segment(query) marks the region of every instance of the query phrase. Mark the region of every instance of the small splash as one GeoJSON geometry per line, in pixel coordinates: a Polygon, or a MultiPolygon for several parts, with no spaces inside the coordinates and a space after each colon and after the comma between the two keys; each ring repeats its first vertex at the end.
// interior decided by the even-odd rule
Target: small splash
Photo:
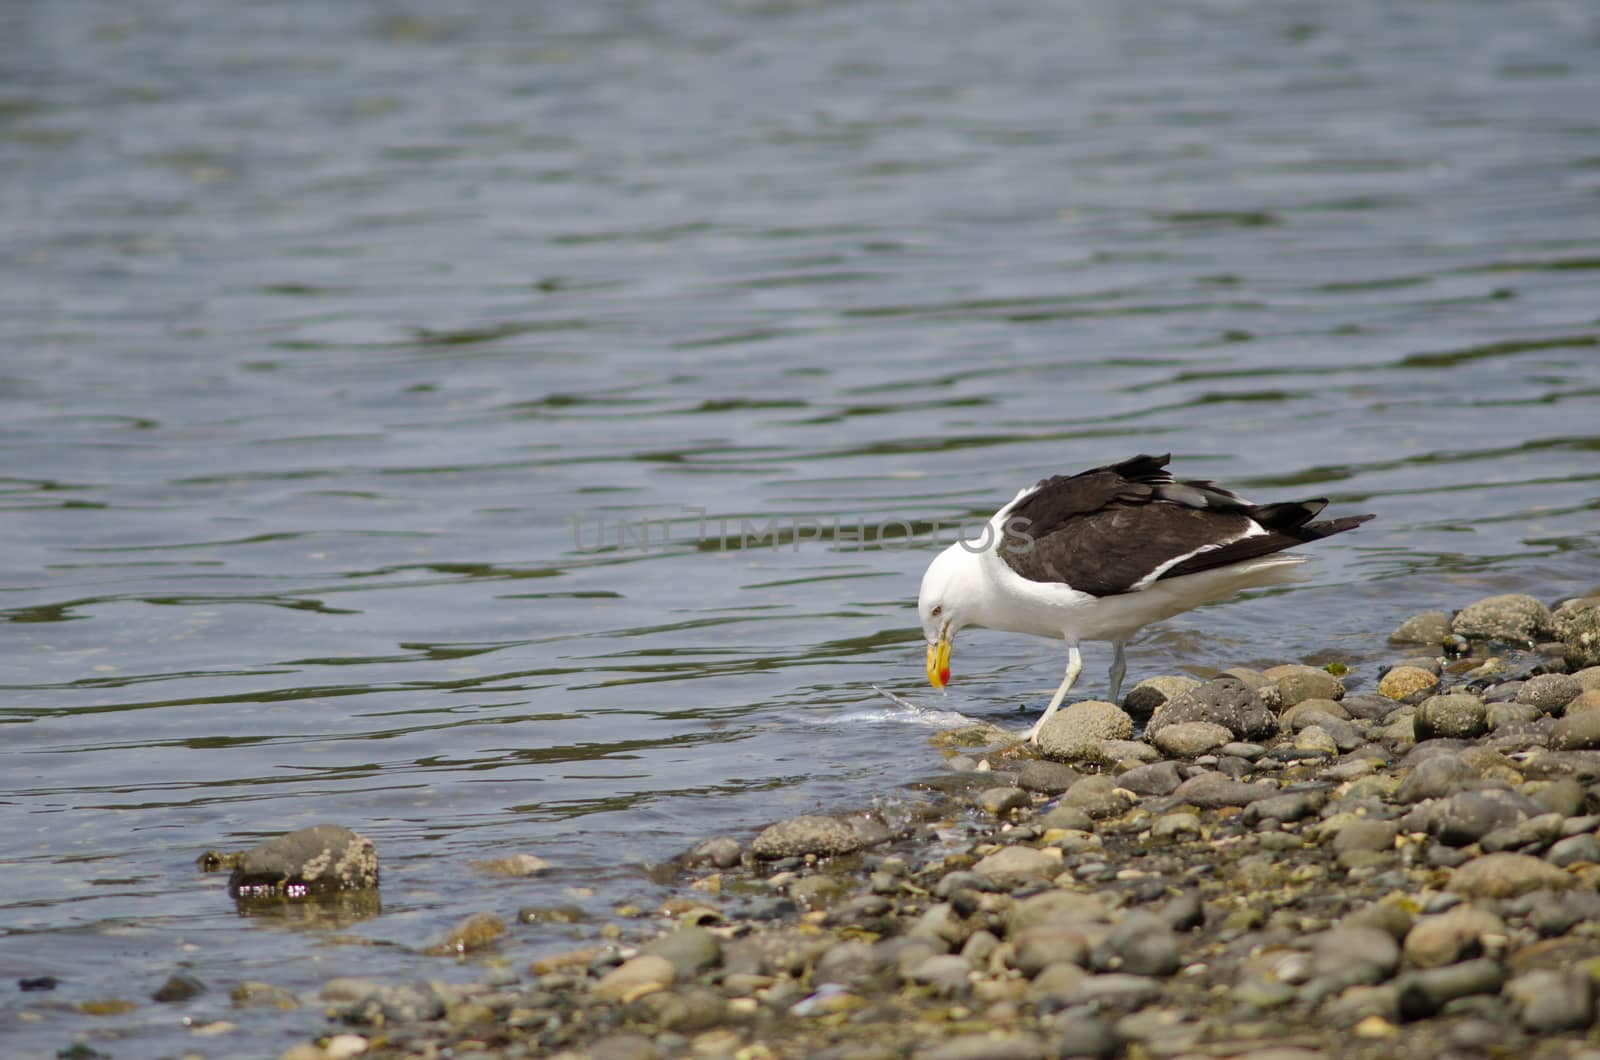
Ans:
{"type": "Polygon", "coordinates": [[[977,724],[976,720],[957,711],[939,710],[921,706],[908,699],[874,685],[872,689],[894,704],[894,708],[865,709],[855,711],[839,716],[836,721],[854,723],[909,723],[944,729],[977,724]]]}

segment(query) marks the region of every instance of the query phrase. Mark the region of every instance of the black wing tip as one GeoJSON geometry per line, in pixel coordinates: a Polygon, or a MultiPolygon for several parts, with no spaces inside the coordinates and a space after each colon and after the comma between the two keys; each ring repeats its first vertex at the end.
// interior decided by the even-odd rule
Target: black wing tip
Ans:
{"type": "Polygon", "coordinates": [[[1306,524],[1300,529],[1316,538],[1322,538],[1353,529],[1376,518],[1376,513],[1367,513],[1359,515],[1345,516],[1319,522],[1306,524]]]}

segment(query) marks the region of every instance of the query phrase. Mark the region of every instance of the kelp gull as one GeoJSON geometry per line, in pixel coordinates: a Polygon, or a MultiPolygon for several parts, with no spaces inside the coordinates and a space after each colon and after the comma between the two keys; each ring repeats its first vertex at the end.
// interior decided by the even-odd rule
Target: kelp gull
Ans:
{"type": "Polygon", "coordinates": [[[1076,474],[1050,477],[1022,491],[990,519],[983,537],[948,546],[931,562],[920,584],[919,612],[927,644],[927,678],[936,689],[948,684],[951,638],[968,625],[1064,640],[1069,654],[1064,678],[1027,740],[1034,740],[1044,723],[1057,711],[1082,669],[1080,641],[1111,641],[1110,698],[1116,701],[1125,671],[1124,641],[1140,628],[1244,589],[1277,582],[1304,558],[1282,554],[1286,549],[1346,531],[1374,517],[1369,514],[1312,522],[1329,502],[1323,498],[1258,506],[1208,481],[1178,481],[1165,469],[1171,454],[1158,457],[1146,455],[1076,474]]]}

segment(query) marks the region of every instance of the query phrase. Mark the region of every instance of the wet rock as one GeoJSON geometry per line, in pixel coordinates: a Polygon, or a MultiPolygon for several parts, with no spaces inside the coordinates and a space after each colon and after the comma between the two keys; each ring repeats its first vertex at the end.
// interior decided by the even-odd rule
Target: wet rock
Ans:
{"type": "Polygon", "coordinates": [[[1559,840],[1551,846],[1545,857],[1551,864],[1564,868],[1571,865],[1586,862],[1600,864],[1600,841],[1593,833],[1584,833],[1559,840]]]}
{"type": "Polygon", "coordinates": [[[1059,926],[1041,926],[1019,933],[1013,940],[1015,955],[1013,966],[1031,980],[1052,964],[1063,961],[1086,968],[1090,962],[1090,942],[1083,931],[1059,926]]]}
{"type": "Polygon", "coordinates": [[[268,840],[242,854],[228,881],[229,895],[235,898],[295,898],[378,887],[379,863],[373,843],[357,833],[337,825],[323,823],[268,840]]]}
{"type": "Polygon", "coordinates": [[[496,858],[476,860],[469,862],[470,866],[477,871],[486,875],[503,878],[521,878],[539,875],[547,871],[550,866],[546,860],[530,854],[515,854],[496,858]]]}
{"type": "Polygon", "coordinates": [[[1518,976],[1505,985],[1504,989],[1524,1027],[1537,1034],[1549,1034],[1586,1029],[1594,1019],[1594,986],[1591,977],[1580,970],[1537,969],[1518,976]]]}
{"type": "Polygon", "coordinates": [[[742,849],[738,841],[730,837],[714,837],[697,844],[690,852],[687,861],[690,866],[708,865],[723,869],[730,868],[739,864],[742,856],[742,849]]]}
{"type": "Polygon", "coordinates": [[[1522,594],[1504,594],[1484,598],[1469,605],[1456,615],[1452,623],[1452,632],[1468,638],[1530,647],[1554,632],[1553,617],[1548,609],[1535,598],[1522,594]]]}
{"type": "Polygon", "coordinates": [[[703,970],[716,966],[721,960],[721,944],[719,938],[709,930],[695,925],[686,925],[656,939],[645,946],[642,952],[666,958],[672,964],[679,978],[688,978],[703,970]]]}
{"type": "Polygon", "coordinates": [[[1160,816],[1151,823],[1150,830],[1151,839],[1159,841],[1171,841],[1201,838],[1203,833],[1200,819],[1196,814],[1189,812],[1175,812],[1160,816]]]}
{"type": "Polygon", "coordinates": [[[1479,771],[1457,756],[1447,755],[1428,759],[1417,764],[1401,783],[1395,794],[1396,801],[1402,803],[1415,803],[1426,799],[1447,796],[1476,783],[1480,778],[1479,771]]]}
{"type": "Polygon", "coordinates": [[[1119,972],[1143,976],[1163,976],[1172,974],[1181,966],[1177,938],[1169,926],[1156,914],[1145,912],[1132,912],[1120,923],[1093,949],[1092,958],[1095,969],[1104,972],[1119,972]]]}
{"type": "Polygon", "coordinates": [[[603,1000],[630,1002],[671,985],[676,981],[677,973],[673,963],[665,957],[654,954],[646,954],[628,960],[605,974],[593,987],[594,995],[603,1000]]]}
{"type": "Polygon", "coordinates": [[[1402,665],[1392,668],[1381,678],[1378,687],[1378,694],[1388,699],[1399,701],[1405,700],[1419,693],[1434,689],[1439,683],[1439,678],[1429,671],[1419,667],[1402,665]]]}
{"type": "Polygon", "coordinates": [[[1574,885],[1576,880],[1563,870],[1536,857],[1517,853],[1499,852],[1474,858],[1453,871],[1447,890],[1470,897],[1507,898],[1542,889],[1564,890],[1574,885]]]}
{"type": "Polygon", "coordinates": [[[1017,810],[1031,806],[1031,799],[1027,792],[1018,787],[998,787],[984,790],[979,796],[979,802],[985,812],[995,816],[1003,816],[1017,810]]]}
{"type": "Polygon", "coordinates": [[[1233,733],[1224,726],[1209,722],[1183,722],[1162,727],[1152,738],[1154,745],[1165,754],[1176,757],[1195,757],[1215,750],[1233,740],[1233,733]]]}
{"type": "Polygon", "coordinates": [[[1397,824],[1392,821],[1367,818],[1357,818],[1347,823],[1335,833],[1329,845],[1338,854],[1356,851],[1392,851],[1399,832],[1397,824]]]}
{"type": "Polygon", "coordinates": [[[1498,993],[1505,979],[1501,966],[1494,960],[1481,958],[1443,967],[1408,973],[1400,983],[1399,1005],[1401,1017],[1411,1020],[1432,1016],[1452,1000],[1473,995],[1498,993]]]}
{"type": "Polygon", "coordinates": [[[1270,785],[1250,784],[1234,780],[1219,772],[1209,771],[1185,780],[1168,798],[1204,809],[1212,809],[1225,806],[1243,806],[1253,801],[1276,793],[1276,788],[1270,785]]]}
{"type": "Polygon", "coordinates": [[[1265,675],[1274,682],[1281,698],[1281,707],[1286,709],[1304,700],[1313,698],[1337,700],[1342,699],[1345,693],[1344,685],[1338,678],[1324,670],[1309,666],[1293,664],[1274,667],[1264,671],[1265,675]]]}
{"type": "Polygon", "coordinates": [[[1098,757],[1101,743],[1107,740],[1125,740],[1133,734],[1133,718],[1110,702],[1086,700],[1065,706],[1041,728],[1037,736],[1037,743],[1042,755],[1057,760],[1071,760],[1098,757]]]}
{"type": "Polygon", "coordinates": [[[830,946],[817,961],[813,974],[813,983],[817,985],[832,983],[850,986],[861,983],[883,970],[888,962],[884,951],[866,942],[857,940],[848,940],[830,946]]]}
{"type": "Polygon", "coordinates": [[[1471,739],[1481,735],[1488,730],[1484,702],[1478,696],[1462,693],[1430,696],[1419,705],[1413,720],[1415,735],[1417,742],[1439,738],[1471,739]]]}
{"type": "Polygon", "coordinates": [[[1418,968],[1439,967],[1482,954],[1490,947],[1504,945],[1506,930],[1504,922],[1492,913],[1466,905],[1462,905],[1436,916],[1427,917],[1417,922],[1406,936],[1403,951],[1407,960],[1418,968]]]}
{"type": "Polygon", "coordinates": [[[1033,977],[1026,990],[1025,997],[1042,1014],[1065,1008],[1076,1003],[1078,990],[1090,974],[1077,964],[1067,961],[1057,961],[1049,964],[1033,977]]]}
{"type": "Polygon", "coordinates": [[[767,860],[808,855],[829,856],[846,854],[861,849],[862,841],[855,829],[848,823],[835,817],[804,815],[771,825],[758,834],[751,848],[756,857],[767,860]]]}
{"type": "Polygon", "coordinates": [[[379,986],[369,994],[339,1010],[337,1014],[346,1024],[361,1025],[377,1025],[415,1023],[440,1018],[455,999],[455,993],[437,982],[379,986]]]}
{"type": "Polygon", "coordinates": [[[970,991],[969,966],[962,957],[952,954],[941,954],[927,957],[908,970],[906,977],[910,982],[933,988],[936,995],[943,997],[963,997],[970,991]]]}
{"type": "Polygon", "coordinates": [[[1600,710],[1600,688],[1586,688],[1575,698],[1568,703],[1565,708],[1565,714],[1572,715],[1600,710]]]}
{"type": "Polygon", "coordinates": [[[1055,829],[1079,831],[1090,831],[1093,827],[1093,819],[1080,806],[1058,804],[1036,820],[1040,829],[1051,830],[1055,829]]]}
{"type": "Polygon", "coordinates": [[[1056,1026],[1054,1043],[1055,1055],[1066,1060],[1077,1060],[1082,1057],[1091,1060],[1106,1060],[1121,1050],[1122,1040],[1110,1022],[1095,1016],[1075,1014],[1061,1020],[1056,1026]]]}
{"type": "Polygon", "coordinates": [[[639,1008],[653,1024],[666,1030],[688,1033],[703,1031],[719,1026],[727,1021],[727,1001],[714,990],[695,987],[652,992],[644,996],[639,1008]]]}
{"type": "Polygon", "coordinates": [[[1018,786],[1028,791],[1038,792],[1046,794],[1058,794],[1067,790],[1082,777],[1080,773],[1065,764],[1047,760],[1033,760],[1025,764],[1018,775],[1018,786]]]}
{"type": "Polygon", "coordinates": [[[469,915],[460,920],[440,939],[425,949],[425,953],[435,956],[453,956],[475,951],[489,945],[506,933],[506,924],[497,916],[486,911],[469,915]]]}
{"type": "Polygon", "coordinates": [[[1327,699],[1313,699],[1304,700],[1285,710],[1278,717],[1279,728],[1284,731],[1297,732],[1313,724],[1321,724],[1324,719],[1348,720],[1350,716],[1341,702],[1327,699]]]}
{"type": "Polygon", "coordinates": [[[587,918],[580,906],[569,904],[553,906],[529,906],[520,908],[517,913],[517,918],[520,923],[574,924],[581,923],[587,918]]]}
{"type": "Polygon", "coordinates": [[[1564,711],[1568,703],[1584,691],[1582,687],[1570,674],[1541,674],[1530,678],[1521,685],[1516,694],[1516,702],[1533,706],[1546,714],[1559,715],[1564,711]]]}
{"type": "Polygon", "coordinates": [[[1420,613],[1409,618],[1391,633],[1388,639],[1390,643],[1423,645],[1435,649],[1439,648],[1452,631],[1450,616],[1442,611],[1434,610],[1420,613]]]}
{"type": "Polygon", "coordinates": [[[1245,740],[1267,739],[1277,731],[1276,718],[1257,693],[1234,677],[1219,677],[1205,682],[1178,695],[1164,704],[1150,720],[1146,728],[1146,736],[1159,747],[1158,736],[1171,726],[1188,723],[1209,723],[1222,726],[1235,738],[1245,740]]]}
{"type": "Polygon", "coordinates": [[[1550,733],[1549,743],[1552,750],[1584,750],[1600,748],[1600,711],[1585,710],[1578,713],[1570,713],[1556,721],[1550,733]]]}
{"type": "Polygon", "coordinates": [[[1390,934],[1380,929],[1358,925],[1341,925],[1320,934],[1314,938],[1310,966],[1311,981],[1307,985],[1307,994],[1311,997],[1327,996],[1354,985],[1379,983],[1393,976],[1399,965],[1401,957],[1400,946],[1390,934]]]}
{"type": "Polygon", "coordinates": [[[1132,801],[1128,792],[1120,788],[1115,778],[1104,775],[1085,776],[1062,796],[1059,805],[1078,808],[1094,820],[1119,816],[1128,809],[1132,801]]]}
{"type": "Polygon", "coordinates": [[[1430,816],[1428,831],[1449,846],[1465,846],[1478,841],[1495,829],[1511,826],[1543,813],[1543,807],[1533,799],[1515,792],[1504,790],[1461,791],[1436,806],[1430,816]]]}
{"type": "Polygon", "coordinates": [[[982,858],[973,868],[975,874],[997,880],[1043,878],[1053,876],[1061,871],[1062,863],[1061,851],[1048,848],[1035,848],[1024,846],[1009,846],[982,858]]]}
{"type": "Polygon", "coordinates": [[[1080,930],[1087,923],[1103,922],[1106,917],[1106,908],[1099,898],[1094,895],[1062,890],[1053,890],[1030,896],[1017,902],[1005,916],[1008,936],[1016,937],[1033,928],[1046,926],[1080,930]]]}
{"type": "Polygon", "coordinates": [[[1141,680],[1124,698],[1123,707],[1130,715],[1141,723],[1147,721],[1163,703],[1199,685],[1200,681],[1180,676],[1160,676],[1141,680]]]}
{"type": "Polygon", "coordinates": [[[1117,777],[1117,785],[1138,795],[1151,795],[1160,796],[1169,794],[1176,789],[1183,779],[1177,763],[1168,760],[1132,768],[1117,777]]]}
{"type": "Polygon", "coordinates": [[[1332,735],[1324,727],[1313,725],[1302,730],[1296,735],[1293,745],[1297,750],[1314,752],[1332,757],[1338,753],[1339,747],[1332,735]]]}
{"type": "Polygon", "coordinates": [[[152,1000],[162,1003],[177,1003],[187,1001],[205,992],[206,987],[200,980],[186,973],[174,973],[152,995],[152,1000]]]}
{"type": "Polygon", "coordinates": [[[1600,600],[1591,599],[1591,603],[1597,606],[1564,606],[1559,631],[1560,640],[1564,646],[1564,660],[1570,669],[1579,669],[1600,666],[1600,600]]]}
{"type": "Polygon", "coordinates": [[[1326,793],[1320,790],[1308,790],[1271,795],[1254,800],[1246,805],[1243,816],[1245,823],[1253,826],[1261,821],[1270,819],[1285,823],[1292,823],[1313,815],[1321,810],[1326,801],[1326,793]]]}

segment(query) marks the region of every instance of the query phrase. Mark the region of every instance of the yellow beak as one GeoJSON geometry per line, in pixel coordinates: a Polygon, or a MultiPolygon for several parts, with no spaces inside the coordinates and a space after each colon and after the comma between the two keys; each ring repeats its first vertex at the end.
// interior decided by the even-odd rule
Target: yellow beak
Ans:
{"type": "Polygon", "coordinates": [[[929,644],[927,650],[927,676],[930,684],[937,689],[942,689],[948,684],[950,677],[950,664],[951,642],[948,634],[942,634],[937,643],[929,644]]]}

